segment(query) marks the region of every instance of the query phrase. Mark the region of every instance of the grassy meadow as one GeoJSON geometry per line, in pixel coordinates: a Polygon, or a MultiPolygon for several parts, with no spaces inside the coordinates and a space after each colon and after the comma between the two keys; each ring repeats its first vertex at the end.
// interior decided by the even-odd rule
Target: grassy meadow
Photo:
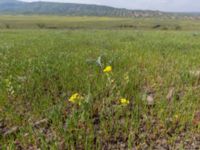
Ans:
{"type": "Polygon", "coordinates": [[[34,15],[30,16],[18,15],[14,16],[8,15],[0,15],[0,29],[68,29],[72,30],[83,29],[112,29],[145,30],[181,30],[194,31],[200,30],[200,20],[192,18],[187,18],[189,19],[177,17],[178,18],[161,18],[157,17],[151,18],[132,18],[120,17],[122,18],[116,17],[86,17],[88,16],[82,17],[59,16],[40,16],[34,15]]]}
{"type": "Polygon", "coordinates": [[[200,148],[200,111],[200,32],[199,21],[179,20],[162,21],[162,19],[138,19],[85,17],[85,21],[80,17],[59,17],[54,16],[44,19],[37,16],[28,17],[10,16],[0,16],[0,142],[0,149],[84,149],[88,150],[93,149],[191,149],[200,148]],[[113,67],[109,70],[103,70],[108,66],[113,67]],[[155,29],[159,23],[162,28],[155,29]],[[40,26],[42,19],[44,26],[40,26]],[[177,26],[168,26],[172,23],[177,26]],[[57,28],[45,28],[48,26],[57,28]],[[73,97],[76,92],[78,96],[73,97]]]}

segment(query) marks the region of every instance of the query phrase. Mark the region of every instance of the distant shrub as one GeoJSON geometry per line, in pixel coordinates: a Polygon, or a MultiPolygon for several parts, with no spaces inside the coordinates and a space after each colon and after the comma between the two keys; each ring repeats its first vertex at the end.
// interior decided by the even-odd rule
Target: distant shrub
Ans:
{"type": "Polygon", "coordinates": [[[10,29],[11,28],[9,24],[5,24],[5,28],[8,29],[10,29]]]}
{"type": "Polygon", "coordinates": [[[58,27],[54,26],[50,26],[45,28],[49,29],[58,29],[58,27]]]}
{"type": "Polygon", "coordinates": [[[193,33],[192,35],[196,37],[196,36],[200,35],[197,33],[193,33]]]}
{"type": "Polygon", "coordinates": [[[159,24],[155,25],[154,24],[153,28],[156,29],[161,27],[161,25],[159,24]]]}
{"type": "Polygon", "coordinates": [[[165,26],[165,27],[162,28],[162,30],[169,30],[169,28],[165,26]]]}
{"type": "Polygon", "coordinates": [[[138,28],[136,26],[129,24],[122,24],[118,27],[123,28],[138,28]]]}
{"type": "Polygon", "coordinates": [[[177,25],[175,28],[175,30],[181,30],[182,29],[181,26],[177,25]]]}
{"type": "Polygon", "coordinates": [[[37,26],[41,29],[46,28],[46,25],[42,23],[38,23],[37,26]]]}

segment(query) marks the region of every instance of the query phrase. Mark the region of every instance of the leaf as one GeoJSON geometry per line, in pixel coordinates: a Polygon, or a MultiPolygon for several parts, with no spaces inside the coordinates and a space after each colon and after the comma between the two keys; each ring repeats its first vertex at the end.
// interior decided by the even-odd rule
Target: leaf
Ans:
{"type": "Polygon", "coordinates": [[[102,61],[102,56],[99,56],[96,61],[97,65],[98,65],[102,68],[103,68],[102,61]]]}
{"type": "Polygon", "coordinates": [[[193,124],[196,125],[200,125],[200,111],[196,112],[194,115],[193,124]]]}
{"type": "Polygon", "coordinates": [[[152,94],[150,95],[148,95],[147,98],[147,104],[150,106],[154,105],[154,99],[152,94]]]}
{"type": "Polygon", "coordinates": [[[5,136],[3,137],[9,136],[13,134],[15,134],[19,131],[19,127],[15,126],[17,127],[13,127],[5,132],[3,135],[5,136]]]}
{"type": "Polygon", "coordinates": [[[46,126],[49,122],[48,119],[43,119],[39,121],[38,121],[33,124],[33,127],[38,128],[42,126],[46,126]]]}
{"type": "Polygon", "coordinates": [[[200,77],[200,70],[192,70],[194,71],[189,71],[190,75],[197,77],[200,77]]]}
{"type": "Polygon", "coordinates": [[[166,97],[167,100],[170,101],[171,101],[174,95],[175,88],[170,88],[170,89],[166,97]]]}

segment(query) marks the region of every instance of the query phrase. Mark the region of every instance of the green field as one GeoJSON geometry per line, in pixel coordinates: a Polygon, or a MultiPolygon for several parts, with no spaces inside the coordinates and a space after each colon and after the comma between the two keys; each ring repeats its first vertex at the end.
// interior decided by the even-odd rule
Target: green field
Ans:
{"type": "Polygon", "coordinates": [[[194,31],[200,30],[200,20],[192,18],[187,19],[181,18],[175,18],[169,19],[169,17],[167,18],[133,18],[119,18],[115,17],[111,18],[107,17],[83,17],[49,16],[26,16],[20,15],[16,16],[4,15],[5,16],[0,16],[0,29],[74,29],[126,29],[131,30],[129,29],[136,30],[181,30],[194,31]]]}
{"type": "Polygon", "coordinates": [[[0,149],[73,149],[146,149],[192,149],[200,147],[200,116],[199,112],[200,108],[200,34],[199,21],[179,20],[164,21],[155,19],[144,19],[104,18],[86,17],[84,22],[81,17],[55,17],[45,18],[34,16],[27,18],[17,16],[1,16],[0,21],[1,26],[0,35],[0,149]],[[74,103],[70,102],[70,97],[76,93],[80,95],[74,103]],[[103,71],[106,66],[112,66],[112,71],[107,73],[103,71]],[[126,98],[129,103],[123,104],[119,99],[126,98]],[[46,26],[42,29],[36,26],[41,22],[46,26]],[[177,32],[171,24],[180,26],[177,32]],[[118,27],[123,24],[130,24],[130,27],[118,27]],[[157,29],[151,29],[157,24],[162,25],[157,29]],[[53,29],[48,29],[47,26],[57,26],[53,29]],[[5,24],[10,24],[6,30],[5,24]],[[140,26],[134,27],[138,22],[140,26]]]}

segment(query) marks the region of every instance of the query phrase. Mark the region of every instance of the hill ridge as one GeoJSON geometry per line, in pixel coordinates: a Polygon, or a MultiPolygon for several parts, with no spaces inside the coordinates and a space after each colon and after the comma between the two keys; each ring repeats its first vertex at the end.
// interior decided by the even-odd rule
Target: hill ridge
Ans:
{"type": "Polygon", "coordinates": [[[49,2],[45,2],[41,1],[37,2],[26,2],[14,0],[1,0],[0,5],[0,14],[38,14],[55,15],[59,15],[80,16],[114,16],[125,17],[136,16],[134,17],[141,16],[159,16],[163,14],[163,12],[157,11],[137,10],[131,10],[123,8],[117,8],[109,6],[102,5],[88,4],[67,3],[49,2]]]}
{"type": "Polygon", "coordinates": [[[199,19],[200,17],[200,13],[196,13],[172,12],[165,12],[153,10],[134,10],[123,8],[116,8],[111,6],[92,4],[83,4],[73,3],[51,2],[46,2],[42,1],[34,2],[27,2],[16,0],[0,0],[0,15],[9,14],[13,15],[11,14],[34,15],[53,15],[74,16],[95,16],[126,17],[165,17],[170,18],[183,17],[191,19],[194,17],[199,19]]]}

